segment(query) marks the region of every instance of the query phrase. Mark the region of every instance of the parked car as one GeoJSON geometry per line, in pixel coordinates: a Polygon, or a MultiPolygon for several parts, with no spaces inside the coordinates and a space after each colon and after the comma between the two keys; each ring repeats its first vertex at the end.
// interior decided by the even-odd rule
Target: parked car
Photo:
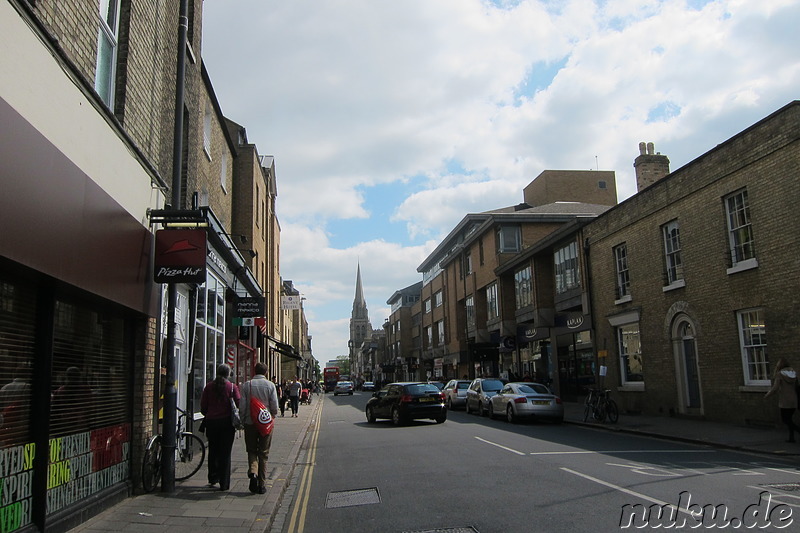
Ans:
{"type": "Polygon", "coordinates": [[[415,382],[390,383],[379,391],[375,392],[367,403],[365,411],[368,423],[373,423],[380,418],[390,418],[395,425],[401,425],[415,419],[432,419],[439,423],[443,423],[447,416],[444,394],[431,384],[415,382]]]}
{"type": "Polygon", "coordinates": [[[466,401],[467,391],[471,383],[469,380],[452,379],[446,384],[443,390],[445,394],[447,408],[450,410],[457,408],[464,408],[466,401]]]}
{"type": "Polygon", "coordinates": [[[362,388],[363,391],[374,391],[375,387],[374,388],[374,383],[370,381],[368,381],[363,383],[362,388]]]}
{"type": "Polygon", "coordinates": [[[537,383],[508,383],[496,394],[490,399],[489,410],[489,415],[492,419],[496,416],[504,416],[508,422],[514,423],[525,418],[547,419],[559,423],[563,421],[564,415],[564,407],[561,399],[550,391],[545,385],[537,383]]]}
{"type": "Polygon", "coordinates": [[[346,394],[353,395],[353,383],[350,381],[338,381],[334,388],[334,396],[341,394],[346,394]]]}
{"type": "Polygon", "coordinates": [[[433,381],[428,381],[428,383],[438,388],[440,391],[444,389],[445,383],[441,381],[435,381],[431,380],[433,381]]]}
{"type": "Polygon", "coordinates": [[[507,380],[496,378],[477,378],[473,380],[468,389],[465,404],[465,409],[467,413],[475,412],[482,416],[487,415],[490,398],[500,391],[507,382],[507,380]]]}

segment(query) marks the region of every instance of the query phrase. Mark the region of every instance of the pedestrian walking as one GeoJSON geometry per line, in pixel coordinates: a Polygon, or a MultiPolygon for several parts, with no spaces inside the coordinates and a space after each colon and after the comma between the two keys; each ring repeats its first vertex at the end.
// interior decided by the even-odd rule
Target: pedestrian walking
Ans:
{"type": "Polygon", "coordinates": [[[298,376],[294,376],[293,382],[289,384],[288,388],[288,392],[290,404],[292,412],[292,417],[298,417],[300,394],[301,394],[302,386],[298,379],[298,376]]]}
{"type": "Polygon", "coordinates": [[[235,433],[235,429],[231,421],[231,398],[239,405],[241,397],[237,386],[229,381],[231,370],[227,364],[220,364],[217,368],[215,379],[206,385],[201,395],[200,408],[201,412],[204,416],[205,431],[208,443],[208,482],[210,487],[218,483],[221,491],[227,491],[230,487],[231,463],[231,454],[235,433]]]}
{"type": "Polygon", "coordinates": [[[279,405],[282,418],[285,414],[286,405],[288,401],[288,381],[284,380],[280,386],[279,401],[279,405]]]}
{"type": "Polygon", "coordinates": [[[240,404],[240,411],[244,426],[245,445],[248,457],[248,466],[249,490],[253,493],[266,494],[267,464],[271,442],[274,431],[267,435],[262,435],[252,419],[250,412],[250,398],[254,397],[261,401],[273,417],[277,415],[278,409],[277,389],[274,383],[266,378],[267,367],[263,362],[257,362],[254,368],[254,378],[242,385],[242,396],[240,404]]]}
{"type": "Polygon", "coordinates": [[[783,423],[789,428],[789,437],[787,442],[795,442],[794,434],[796,430],[800,431],[800,428],[793,422],[793,416],[798,406],[797,374],[786,358],[781,357],[776,364],[772,385],[769,391],[766,393],[765,398],[777,393],[778,397],[778,405],[783,423]]]}

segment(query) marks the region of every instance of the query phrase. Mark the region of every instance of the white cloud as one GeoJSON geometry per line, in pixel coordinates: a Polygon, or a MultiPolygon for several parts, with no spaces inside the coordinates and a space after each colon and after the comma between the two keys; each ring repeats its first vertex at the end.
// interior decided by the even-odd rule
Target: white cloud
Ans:
{"type": "Polygon", "coordinates": [[[620,200],[636,192],[632,165],[640,141],[651,141],[678,168],[797,97],[800,75],[799,3],[794,0],[716,0],[710,1],[650,0],[566,1],[410,0],[395,2],[320,0],[217,0],[204,3],[204,56],[224,113],[244,126],[262,154],[275,155],[282,231],[282,274],[305,292],[316,354],[321,360],[346,351],[347,322],[352,304],[356,264],[360,260],[373,324],[385,318],[385,300],[396,290],[419,280],[415,268],[465,214],[520,203],[524,186],[544,169],[615,169],[620,200]],[[325,225],[329,220],[358,219],[373,227],[381,225],[365,192],[412,178],[423,187],[393,199],[393,220],[407,223],[408,243],[353,236],[347,244],[333,247],[325,225]],[[524,90],[529,80],[541,91],[524,90]]]}

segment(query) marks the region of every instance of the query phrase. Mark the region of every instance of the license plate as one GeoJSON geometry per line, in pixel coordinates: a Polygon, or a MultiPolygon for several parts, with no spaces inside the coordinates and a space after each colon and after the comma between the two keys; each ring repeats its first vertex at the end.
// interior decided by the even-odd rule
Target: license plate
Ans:
{"type": "Polygon", "coordinates": [[[438,400],[436,398],[428,397],[422,397],[417,400],[420,402],[434,402],[438,400]]]}
{"type": "Polygon", "coordinates": [[[544,400],[536,400],[532,402],[535,405],[550,405],[550,401],[544,400]]]}

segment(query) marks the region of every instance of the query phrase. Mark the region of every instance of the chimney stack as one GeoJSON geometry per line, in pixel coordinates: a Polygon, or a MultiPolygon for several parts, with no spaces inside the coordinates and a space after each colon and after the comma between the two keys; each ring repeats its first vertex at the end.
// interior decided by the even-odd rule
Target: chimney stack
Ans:
{"type": "Polygon", "coordinates": [[[669,160],[666,156],[659,153],[655,153],[653,142],[639,142],[639,149],[640,155],[635,159],[634,164],[636,171],[637,191],[641,191],[660,179],[669,174],[669,160]]]}

